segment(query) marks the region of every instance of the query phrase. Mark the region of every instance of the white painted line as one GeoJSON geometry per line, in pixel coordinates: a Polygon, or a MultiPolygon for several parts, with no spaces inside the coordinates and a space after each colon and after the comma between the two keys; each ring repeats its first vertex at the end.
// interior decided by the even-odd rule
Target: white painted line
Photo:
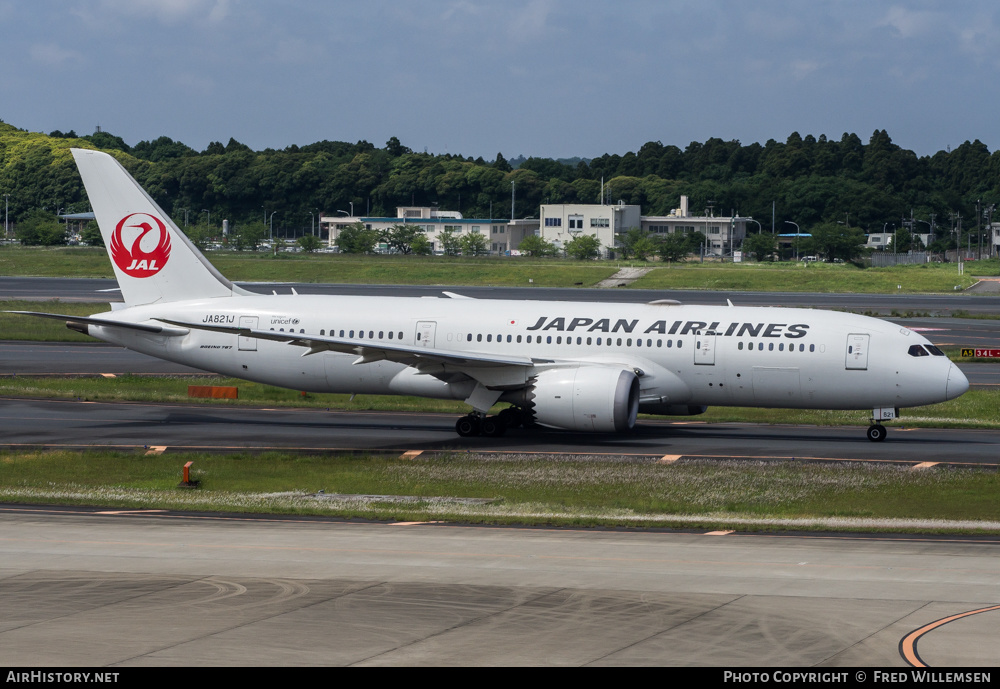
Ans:
{"type": "Polygon", "coordinates": [[[164,513],[168,510],[152,509],[147,510],[131,510],[109,511],[103,511],[94,513],[94,514],[107,515],[124,515],[135,514],[158,513],[164,513]]]}
{"type": "Polygon", "coordinates": [[[725,531],[714,531],[705,533],[704,535],[715,536],[728,535],[736,532],[732,530],[727,530],[725,531]]]}
{"type": "Polygon", "coordinates": [[[435,524],[446,523],[442,521],[415,521],[413,522],[398,522],[389,524],[392,526],[410,526],[414,525],[435,524]]]}
{"type": "Polygon", "coordinates": [[[111,373],[102,373],[101,376],[105,378],[116,378],[116,375],[111,373]]]}

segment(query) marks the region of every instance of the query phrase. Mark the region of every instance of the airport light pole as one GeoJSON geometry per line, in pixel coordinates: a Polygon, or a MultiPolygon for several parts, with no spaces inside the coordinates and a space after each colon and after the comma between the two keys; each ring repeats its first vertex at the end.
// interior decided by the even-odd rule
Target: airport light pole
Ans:
{"type": "Polygon", "coordinates": [[[5,202],[5,208],[4,231],[4,238],[9,240],[9,226],[8,221],[9,199],[9,194],[4,194],[5,202]]]}
{"type": "Polygon", "coordinates": [[[273,215],[278,211],[274,211],[270,214],[269,221],[269,241],[273,242],[273,215]]]}
{"type": "Polygon", "coordinates": [[[794,257],[797,261],[798,257],[798,245],[799,235],[801,234],[799,226],[795,222],[789,221],[785,221],[786,224],[792,224],[796,229],[796,236],[794,248],[794,257]]]}

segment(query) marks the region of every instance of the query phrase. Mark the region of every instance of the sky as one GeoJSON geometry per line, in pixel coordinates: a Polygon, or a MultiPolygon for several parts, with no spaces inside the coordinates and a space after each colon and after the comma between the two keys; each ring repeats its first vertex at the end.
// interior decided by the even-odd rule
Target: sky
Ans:
{"type": "Polygon", "coordinates": [[[0,0],[0,120],[31,131],[112,132],[131,144],[165,135],[199,150],[232,137],[256,150],[331,140],[368,141],[380,147],[393,135],[413,150],[476,156],[592,157],[637,150],[649,140],[680,147],[712,137],[743,142],[785,141],[792,132],[837,138],[849,131],[866,141],[876,129],[886,129],[895,143],[924,156],[979,138],[992,151],[1000,147],[998,99],[1000,4],[989,0],[880,2],[876,0],[377,0],[344,2],[333,0],[0,0]]]}

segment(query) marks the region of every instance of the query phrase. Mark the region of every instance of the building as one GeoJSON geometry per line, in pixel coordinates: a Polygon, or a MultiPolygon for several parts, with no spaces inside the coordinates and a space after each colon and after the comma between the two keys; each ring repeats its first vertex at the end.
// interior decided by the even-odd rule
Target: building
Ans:
{"type": "Polygon", "coordinates": [[[329,246],[336,247],[338,234],[345,228],[359,222],[369,229],[386,230],[398,225],[414,225],[424,232],[431,243],[433,253],[443,253],[442,234],[449,231],[455,232],[459,235],[475,233],[483,234],[486,238],[486,245],[490,253],[502,255],[508,253],[511,248],[511,237],[515,235],[517,243],[524,234],[523,228],[512,227],[506,219],[465,219],[459,211],[444,211],[434,207],[397,207],[397,215],[393,217],[320,216],[320,228],[327,231],[329,246]],[[518,232],[508,232],[514,229],[518,232]]]}
{"type": "Polygon", "coordinates": [[[641,228],[646,232],[655,235],[661,235],[681,233],[690,234],[698,231],[705,236],[705,256],[731,256],[741,245],[747,234],[746,226],[749,218],[736,215],[726,216],[715,216],[712,209],[706,209],[705,215],[699,216],[690,215],[688,196],[680,196],[680,207],[665,216],[643,216],[641,228]]]}
{"type": "Polygon", "coordinates": [[[620,245],[619,236],[632,227],[641,228],[641,210],[639,205],[563,204],[543,204],[540,208],[539,226],[540,236],[560,250],[564,249],[565,244],[581,234],[596,235],[606,256],[620,245]]]}
{"type": "Polygon", "coordinates": [[[741,245],[745,237],[748,218],[737,216],[716,217],[710,210],[703,216],[690,215],[688,196],[680,196],[680,207],[665,216],[643,216],[639,205],[557,204],[541,205],[540,220],[541,236],[562,249],[565,243],[581,233],[596,235],[601,243],[606,256],[620,247],[622,235],[631,229],[636,228],[653,235],[701,232],[706,238],[705,255],[728,256],[741,245]]]}

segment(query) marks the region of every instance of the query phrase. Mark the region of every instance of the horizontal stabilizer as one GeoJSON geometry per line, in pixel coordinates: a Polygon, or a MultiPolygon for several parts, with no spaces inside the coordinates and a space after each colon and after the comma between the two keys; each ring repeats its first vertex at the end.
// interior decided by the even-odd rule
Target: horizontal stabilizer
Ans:
{"type": "Polygon", "coordinates": [[[40,312],[20,311],[6,311],[10,313],[65,321],[68,325],[72,324],[91,325],[120,328],[170,336],[184,335],[188,333],[188,329],[171,328],[160,325],[152,325],[107,319],[40,312]]]}

